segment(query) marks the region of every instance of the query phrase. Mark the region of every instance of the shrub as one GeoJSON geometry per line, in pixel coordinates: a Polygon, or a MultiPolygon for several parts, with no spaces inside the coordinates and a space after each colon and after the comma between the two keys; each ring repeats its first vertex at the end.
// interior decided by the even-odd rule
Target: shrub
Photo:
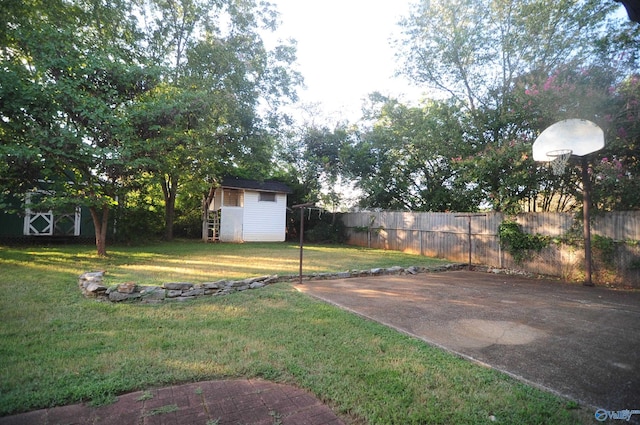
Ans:
{"type": "Polygon", "coordinates": [[[519,264],[525,260],[530,258],[531,251],[539,252],[544,248],[548,246],[550,242],[550,237],[539,234],[532,235],[524,232],[519,224],[515,221],[505,220],[499,225],[499,234],[501,246],[507,250],[512,256],[515,262],[519,264]]]}
{"type": "MultiPolygon", "coordinates": [[[[305,216],[304,229],[304,237],[305,241],[315,243],[343,243],[346,239],[346,229],[341,220],[340,215],[335,215],[325,211],[319,212],[313,209],[312,212],[305,216]]],[[[288,236],[289,240],[299,240],[299,229],[300,225],[299,212],[297,211],[289,217],[288,236]]]]}
{"type": "Polygon", "coordinates": [[[316,224],[313,228],[306,231],[305,229],[305,240],[314,243],[343,243],[345,240],[345,227],[339,219],[333,224],[321,222],[316,224]]]}
{"type": "Polygon", "coordinates": [[[115,213],[114,234],[114,240],[118,242],[134,243],[156,239],[160,238],[163,232],[164,224],[164,220],[162,210],[159,211],[151,206],[144,205],[140,206],[134,206],[117,209],[115,213]]]}
{"type": "Polygon", "coordinates": [[[600,256],[605,265],[612,266],[614,262],[616,247],[615,241],[612,238],[598,235],[593,235],[592,239],[593,247],[597,249],[600,253],[600,256]]]}
{"type": "Polygon", "coordinates": [[[202,209],[195,209],[181,210],[177,210],[173,228],[174,230],[174,236],[182,238],[197,239],[202,237],[202,209]]]}

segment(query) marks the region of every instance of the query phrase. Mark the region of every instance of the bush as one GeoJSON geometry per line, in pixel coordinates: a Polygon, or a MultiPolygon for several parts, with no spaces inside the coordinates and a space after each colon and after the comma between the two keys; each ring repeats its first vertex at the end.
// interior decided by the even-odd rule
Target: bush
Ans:
{"type": "MultiPolygon", "coordinates": [[[[304,232],[304,237],[305,241],[315,243],[343,243],[346,239],[346,229],[341,220],[340,216],[325,212],[319,212],[315,209],[309,214],[305,213],[304,232]]],[[[299,211],[295,211],[288,217],[288,239],[294,241],[299,240],[300,218],[299,211]]]]}
{"type": "Polygon", "coordinates": [[[512,256],[515,262],[519,264],[530,257],[530,252],[533,250],[539,252],[550,244],[550,237],[537,234],[533,235],[525,233],[517,222],[506,220],[499,225],[499,235],[501,244],[512,256]]]}
{"type": "Polygon", "coordinates": [[[314,243],[342,243],[346,240],[345,235],[345,228],[340,219],[337,219],[335,224],[321,222],[316,224],[313,228],[305,231],[305,240],[314,243]]]}
{"type": "Polygon", "coordinates": [[[177,210],[173,228],[175,237],[194,239],[198,239],[202,237],[202,211],[199,209],[192,209],[183,211],[181,210],[177,210]]]}
{"type": "Polygon", "coordinates": [[[126,207],[118,209],[115,213],[114,234],[114,240],[118,242],[133,243],[158,239],[162,236],[164,227],[164,219],[163,212],[147,206],[135,206],[131,207],[126,207]]]}
{"type": "Polygon", "coordinates": [[[616,247],[615,241],[611,238],[598,235],[593,235],[592,239],[593,247],[599,251],[601,258],[603,262],[606,266],[613,266],[615,257],[616,247]]]}

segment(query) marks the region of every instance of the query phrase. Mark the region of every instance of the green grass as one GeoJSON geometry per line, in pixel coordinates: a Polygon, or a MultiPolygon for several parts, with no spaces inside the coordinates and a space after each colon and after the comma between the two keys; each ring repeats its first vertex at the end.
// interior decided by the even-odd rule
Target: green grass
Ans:
{"type": "MultiPolygon", "coordinates": [[[[291,275],[299,273],[299,248],[297,244],[283,243],[218,244],[205,244],[199,242],[185,241],[170,243],[161,243],[140,247],[110,247],[108,259],[97,258],[94,247],[70,246],[15,249],[0,246],[0,264],[20,266],[33,277],[58,273],[75,277],[83,272],[91,270],[106,270],[109,282],[135,281],[140,284],[150,284],[174,281],[204,282],[220,279],[239,279],[267,274],[291,275]]],[[[395,252],[331,245],[309,245],[304,247],[303,273],[308,274],[335,271],[381,267],[443,264],[445,261],[395,252]]]]}
{"type": "MultiPolygon", "coordinates": [[[[181,303],[153,305],[101,303],[81,297],[77,285],[77,276],[84,271],[103,268],[116,278],[147,283],[159,280],[201,281],[276,273],[296,274],[298,249],[288,244],[207,245],[196,243],[175,243],[133,248],[112,248],[110,259],[95,258],[92,247],[20,248],[0,247],[0,309],[4,323],[0,330],[0,415],[83,401],[107,403],[120,393],[158,387],[163,385],[229,377],[255,377],[298,385],[314,393],[352,423],[385,424],[473,424],[484,423],[559,424],[580,423],[579,413],[557,397],[525,385],[505,375],[471,363],[395,331],[299,293],[290,284],[280,283],[257,290],[181,303]]],[[[335,271],[359,268],[432,264],[435,260],[397,253],[341,247],[308,246],[304,253],[308,272],[335,271]]]]}

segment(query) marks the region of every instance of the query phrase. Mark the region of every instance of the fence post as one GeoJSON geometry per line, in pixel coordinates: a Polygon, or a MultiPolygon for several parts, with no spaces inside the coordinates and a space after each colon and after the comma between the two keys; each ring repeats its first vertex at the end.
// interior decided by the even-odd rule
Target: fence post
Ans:
{"type": "Polygon", "coordinates": [[[468,259],[468,269],[472,271],[472,247],[471,242],[472,244],[471,233],[471,221],[472,217],[486,217],[486,214],[465,214],[461,215],[455,215],[456,218],[467,218],[468,220],[468,244],[469,248],[468,259]]]}

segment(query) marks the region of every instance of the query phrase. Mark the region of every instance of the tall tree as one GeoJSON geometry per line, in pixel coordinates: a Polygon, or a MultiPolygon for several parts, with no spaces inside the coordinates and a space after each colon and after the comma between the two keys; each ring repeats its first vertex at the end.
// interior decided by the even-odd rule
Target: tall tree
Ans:
{"type": "Polygon", "coordinates": [[[127,171],[121,150],[126,141],[126,106],[140,93],[148,89],[154,80],[136,58],[137,35],[127,2],[117,0],[108,3],[28,0],[2,3],[4,22],[0,36],[2,43],[0,98],[0,134],[3,152],[10,160],[8,173],[1,179],[4,190],[18,187],[17,182],[31,187],[38,180],[55,182],[55,191],[46,196],[48,205],[86,205],[90,210],[96,232],[96,246],[99,255],[106,255],[106,241],[109,210],[115,203],[127,171]],[[20,170],[27,171],[21,177],[20,170]]]}
{"type": "Polygon", "coordinates": [[[145,158],[144,167],[155,175],[163,189],[165,204],[166,239],[172,239],[176,198],[181,184],[189,181],[192,188],[197,180],[205,193],[227,169],[240,167],[251,156],[253,169],[264,169],[270,158],[272,137],[268,131],[275,115],[261,116],[263,102],[276,107],[287,98],[295,99],[295,87],[300,77],[288,67],[295,59],[295,49],[292,44],[283,44],[270,51],[266,49],[260,35],[260,29],[275,29],[277,15],[270,5],[252,1],[184,0],[148,0],[145,17],[148,54],[151,59],[165,68],[163,88],[152,93],[140,105],[136,120],[139,138],[138,153],[145,158]]]}
{"type": "Polygon", "coordinates": [[[473,151],[472,144],[467,143],[465,132],[465,119],[456,103],[430,101],[419,107],[406,107],[395,100],[373,95],[374,106],[372,110],[373,126],[368,130],[362,131],[357,140],[345,149],[345,167],[357,182],[357,187],[364,193],[360,203],[362,207],[423,211],[456,211],[473,210],[477,207],[476,189],[458,179],[459,162],[473,151]]]}
{"type": "Polygon", "coordinates": [[[474,145],[474,152],[460,164],[465,171],[458,175],[484,192],[486,202],[498,210],[517,211],[525,204],[536,208],[538,197],[543,196],[542,208],[552,208],[548,200],[576,195],[580,176],[570,173],[560,178],[551,177],[530,159],[530,145],[538,134],[555,121],[576,116],[588,119],[604,115],[603,107],[608,103],[606,89],[623,74],[621,67],[606,67],[598,64],[611,62],[602,58],[612,54],[612,47],[621,45],[625,37],[609,37],[612,28],[620,28],[620,22],[608,20],[617,6],[614,2],[563,0],[554,2],[546,0],[486,0],[480,1],[460,0],[434,1],[424,0],[415,5],[409,17],[401,22],[405,36],[396,43],[403,66],[400,72],[460,103],[470,117],[466,140],[474,145]]]}
{"type": "Polygon", "coordinates": [[[546,74],[568,62],[589,63],[593,53],[594,40],[602,38],[605,19],[616,7],[615,3],[596,0],[527,0],[523,1],[505,0],[452,0],[440,1],[422,0],[415,5],[410,15],[400,23],[405,35],[395,43],[398,50],[397,56],[402,64],[401,72],[416,82],[441,91],[462,102],[472,111],[480,106],[500,108],[504,95],[510,91],[516,78],[533,71],[546,74]]]}

